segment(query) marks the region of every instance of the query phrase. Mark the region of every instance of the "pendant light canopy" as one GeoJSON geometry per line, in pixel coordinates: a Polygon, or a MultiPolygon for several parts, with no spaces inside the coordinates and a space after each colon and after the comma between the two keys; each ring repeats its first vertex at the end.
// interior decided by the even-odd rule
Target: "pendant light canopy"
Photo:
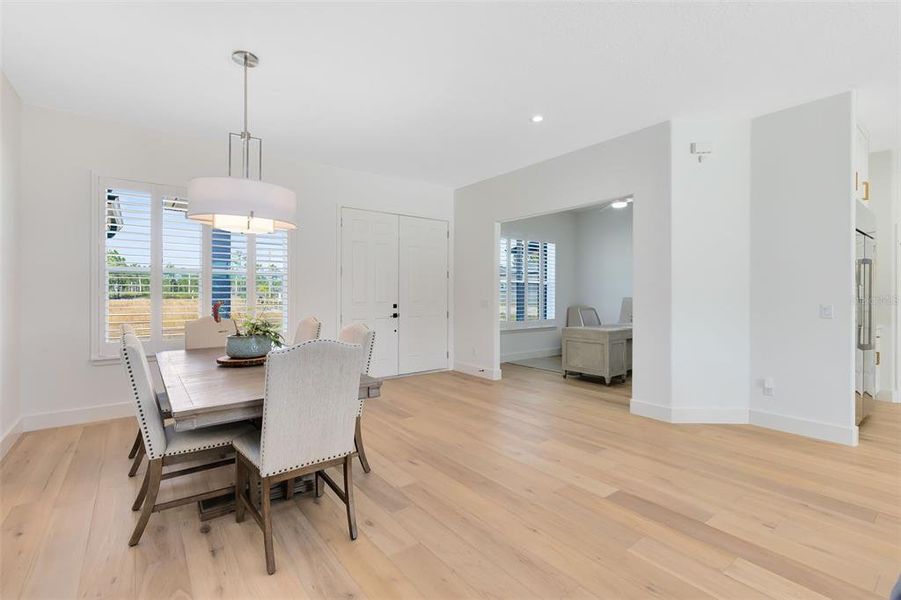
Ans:
{"type": "Polygon", "coordinates": [[[262,172],[261,153],[262,139],[251,136],[247,126],[247,70],[258,65],[259,59],[250,52],[239,50],[232,54],[233,60],[244,68],[244,129],[239,133],[229,133],[229,177],[200,177],[191,180],[188,185],[188,218],[234,233],[271,233],[276,230],[296,229],[296,195],[292,190],[259,180],[262,172]],[[242,164],[241,176],[232,176],[232,142],[234,138],[240,143],[242,164]],[[258,167],[258,180],[250,177],[251,151],[254,142],[257,147],[258,167]]]}

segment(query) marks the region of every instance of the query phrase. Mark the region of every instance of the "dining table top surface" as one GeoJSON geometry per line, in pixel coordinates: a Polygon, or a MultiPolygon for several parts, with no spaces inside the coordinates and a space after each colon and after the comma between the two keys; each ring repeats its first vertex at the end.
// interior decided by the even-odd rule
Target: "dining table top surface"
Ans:
{"type": "MultiPolygon", "coordinates": [[[[223,348],[161,351],[155,354],[162,379],[165,386],[173,418],[177,421],[204,414],[262,407],[265,383],[265,366],[259,366],[235,368],[218,366],[217,359],[225,354],[223,348]]],[[[381,380],[361,373],[360,399],[379,396],[381,380]]]]}

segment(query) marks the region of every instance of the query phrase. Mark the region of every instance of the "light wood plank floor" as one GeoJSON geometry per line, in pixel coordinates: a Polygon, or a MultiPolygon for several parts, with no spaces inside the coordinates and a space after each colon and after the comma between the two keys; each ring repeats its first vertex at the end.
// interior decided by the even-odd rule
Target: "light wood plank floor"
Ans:
{"type": "MultiPolygon", "coordinates": [[[[130,549],[126,542],[136,517],[129,508],[141,478],[127,479],[127,454],[135,428],[130,418],[26,434],[0,465],[2,536],[2,598],[145,597],[537,598],[568,597],[641,598],[886,598],[901,565],[901,406],[881,404],[863,429],[858,449],[822,443],[748,426],[668,425],[628,414],[629,388],[564,379],[550,372],[505,365],[503,382],[490,382],[454,373],[433,374],[385,382],[382,399],[368,403],[363,430],[373,473],[355,472],[359,540],[349,541],[341,505],[328,491],[320,502],[305,497],[274,506],[276,575],[266,576],[261,533],[252,519],[237,525],[231,516],[200,524],[193,505],[154,515],[139,546],[130,549]]],[[[222,470],[164,483],[161,500],[228,483],[232,472],[222,470]]]]}

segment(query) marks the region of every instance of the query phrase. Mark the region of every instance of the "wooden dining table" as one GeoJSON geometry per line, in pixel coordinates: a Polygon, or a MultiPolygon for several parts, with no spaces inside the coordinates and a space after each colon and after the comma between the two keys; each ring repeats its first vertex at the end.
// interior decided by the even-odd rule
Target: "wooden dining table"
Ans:
{"type": "MultiPolygon", "coordinates": [[[[167,394],[176,431],[183,431],[261,417],[265,382],[265,370],[263,366],[234,368],[217,365],[217,359],[223,355],[223,348],[163,351],[156,353],[156,359],[167,394]]],[[[359,387],[359,399],[379,398],[382,383],[380,379],[362,374],[359,387]]]]}
{"type": "MultiPolygon", "coordinates": [[[[167,395],[175,430],[185,431],[262,417],[265,382],[265,366],[237,367],[220,366],[217,361],[223,354],[223,348],[205,349],[160,351],[156,353],[156,360],[167,395]]],[[[233,494],[225,494],[221,497],[203,500],[199,505],[202,521],[232,511],[234,502],[233,494]]],[[[380,379],[361,374],[358,397],[362,399],[379,398],[382,383],[380,379]]],[[[299,480],[290,492],[279,487],[272,489],[273,499],[311,491],[311,482],[299,480]]],[[[360,422],[358,417],[355,438],[364,472],[370,470],[362,447],[360,422]]]]}

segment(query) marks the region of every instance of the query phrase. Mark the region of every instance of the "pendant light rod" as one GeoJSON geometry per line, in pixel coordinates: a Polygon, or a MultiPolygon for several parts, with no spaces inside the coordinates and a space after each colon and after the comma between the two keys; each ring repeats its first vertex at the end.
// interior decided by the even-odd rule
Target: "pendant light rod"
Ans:
{"type": "Polygon", "coordinates": [[[249,51],[243,50],[238,50],[233,52],[232,57],[233,61],[241,66],[243,70],[243,129],[240,135],[242,146],[242,173],[244,178],[250,179],[250,148],[251,136],[248,126],[249,117],[248,104],[248,69],[256,67],[259,63],[258,57],[249,51]]]}
{"type": "Polygon", "coordinates": [[[243,98],[244,104],[244,133],[249,134],[248,127],[248,65],[247,56],[245,55],[243,63],[243,78],[244,94],[243,98]]]}
{"type": "Polygon", "coordinates": [[[242,133],[243,146],[242,155],[243,155],[244,177],[249,179],[250,147],[249,148],[250,138],[248,127],[248,71],[247,58],[245,54],[243,68],[243,95],[244,123],[242,133]]]}

